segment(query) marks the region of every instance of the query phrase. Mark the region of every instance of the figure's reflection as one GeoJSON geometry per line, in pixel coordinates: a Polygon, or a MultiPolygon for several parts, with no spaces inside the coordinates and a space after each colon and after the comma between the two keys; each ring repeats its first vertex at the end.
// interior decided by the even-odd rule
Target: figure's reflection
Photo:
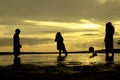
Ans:
{"type": "Polygon", "coordinates": [[[57,59],[57,66],[66,66],[64,60],[65,62],[65,60],[67,56],[58,56],[57,59]]]}
{"type": "Polygon", "coordinates": [[[106,65],[105,63],[106,66],[110,66],[114,64],[114,61],[106,61],[106,65]]]}

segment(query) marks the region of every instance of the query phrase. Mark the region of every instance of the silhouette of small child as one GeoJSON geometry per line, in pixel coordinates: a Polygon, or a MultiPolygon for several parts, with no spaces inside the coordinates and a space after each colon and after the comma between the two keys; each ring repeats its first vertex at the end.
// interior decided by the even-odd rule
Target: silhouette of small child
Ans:
{"type": "Polygon", "coordinates": [[[93,47],[89,47],[89,52],[92,52],[92,55],[88,58],[92,58],[98,55],[97,54],[96,52],[95,52],[93,47]]]}
{"type": "Polygon", "coordinates": [[[59,32],[56,33],[55,42],[57,42],[57,50],[59,50],[59,56],[61,56],[61,52],[62,50],[64,54],[65,52],[65,56],[69,55],[67,54],[67,50],[66,50],[63,40],[64,42],[64,40],[61,33],[59,32]]]}

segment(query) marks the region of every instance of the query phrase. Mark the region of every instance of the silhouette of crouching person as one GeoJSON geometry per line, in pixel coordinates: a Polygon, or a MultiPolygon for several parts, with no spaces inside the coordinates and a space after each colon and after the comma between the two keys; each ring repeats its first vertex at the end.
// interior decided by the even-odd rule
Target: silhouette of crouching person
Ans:
{"type": "Polygon", "coordinates": [[[20,41],[19,35],[20,33],[20,29],[16,29],[15,32],[14,36],[13,37],[13,41],[14,47],[13,45],[14,57],[14,65],[19,65],[20,63],[20,58],[18,57],[20,54],[20,48],[22,48],[22,44],[21,46],[20,41]]]}
{"type": "Polygon", "coordinates": [[[57,42],[57,50],[59,50],[59,56],[61,56],[61,52],[63,49],[63,54],[64,52],[66,57],[68,55],[64,44],[63,42],[64,40],[60,32],[57,32],[55,39],[55,42],[57,42]]]}
{"type": "Polygon", "coordinates": [[[97,56],[97,54],[94,50],[94,47],[89,47],[89,52],[92,52],[92,55],[88,58],[92,58],[96,56],[97,56]]]}

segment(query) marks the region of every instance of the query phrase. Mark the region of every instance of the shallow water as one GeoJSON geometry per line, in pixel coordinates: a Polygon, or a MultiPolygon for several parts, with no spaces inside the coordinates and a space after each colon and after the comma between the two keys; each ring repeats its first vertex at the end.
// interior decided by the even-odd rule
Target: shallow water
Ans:
{"type": "MultiPolygon", "coordinates": [[[[88,58],[92,55],[89,53],[71,53],[73,54],[68,54],[67,58],[66,56],[65,58],[64,54],[62,54],[62,57],[58,57],[58,54],[24,54],[20,55],[21,61],[21,63],[26,64],[34,64],[42,66],[49,65],[54,65],[52,66],[57,65],[61,65],[72,66],[77,65],[75,66],[86,65],[100,64],[104,64],[106,63],[105,60],[105,54],[103,53],[99,53],[98,56],[97,56],[93,58],[88,58]]],[[[13,64],[13,62],[14,56],[12,55],[0,55],[0,66],[4,66],[13,64]]],[[[114,58],[114,62],[117,64],[118,63],[120,63],[120,54],[118,54],[116,53],[114,58]]]]}

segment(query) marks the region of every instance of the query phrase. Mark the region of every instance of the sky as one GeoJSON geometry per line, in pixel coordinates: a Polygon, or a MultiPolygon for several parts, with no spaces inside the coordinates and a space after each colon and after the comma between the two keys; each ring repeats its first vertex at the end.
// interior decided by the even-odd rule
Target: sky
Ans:
{"type": "Polygon", "coordinates": [[[120,5],[120,0],[0,0],[0,52],[9,52],[13,51],[13,37],[15,29],[17,28],[21,29],[20,38],[22,46],[21,52],[36,52],[57,51],[56,46],[56,42],[54,41],[56,32],[61,32],[64,39],[64,41],[67,51],[79,51],[88,50],[89,47],[92,46],[97,50],[98,49],[104,49],[105,24],[108,22],[112,22],[115,28],[114,41],[114,46],[115,48],[119,48],[120,46],[115,43],[120,39],[119,34],[120,36],[120,9],[119,11],[120,5]]]}

